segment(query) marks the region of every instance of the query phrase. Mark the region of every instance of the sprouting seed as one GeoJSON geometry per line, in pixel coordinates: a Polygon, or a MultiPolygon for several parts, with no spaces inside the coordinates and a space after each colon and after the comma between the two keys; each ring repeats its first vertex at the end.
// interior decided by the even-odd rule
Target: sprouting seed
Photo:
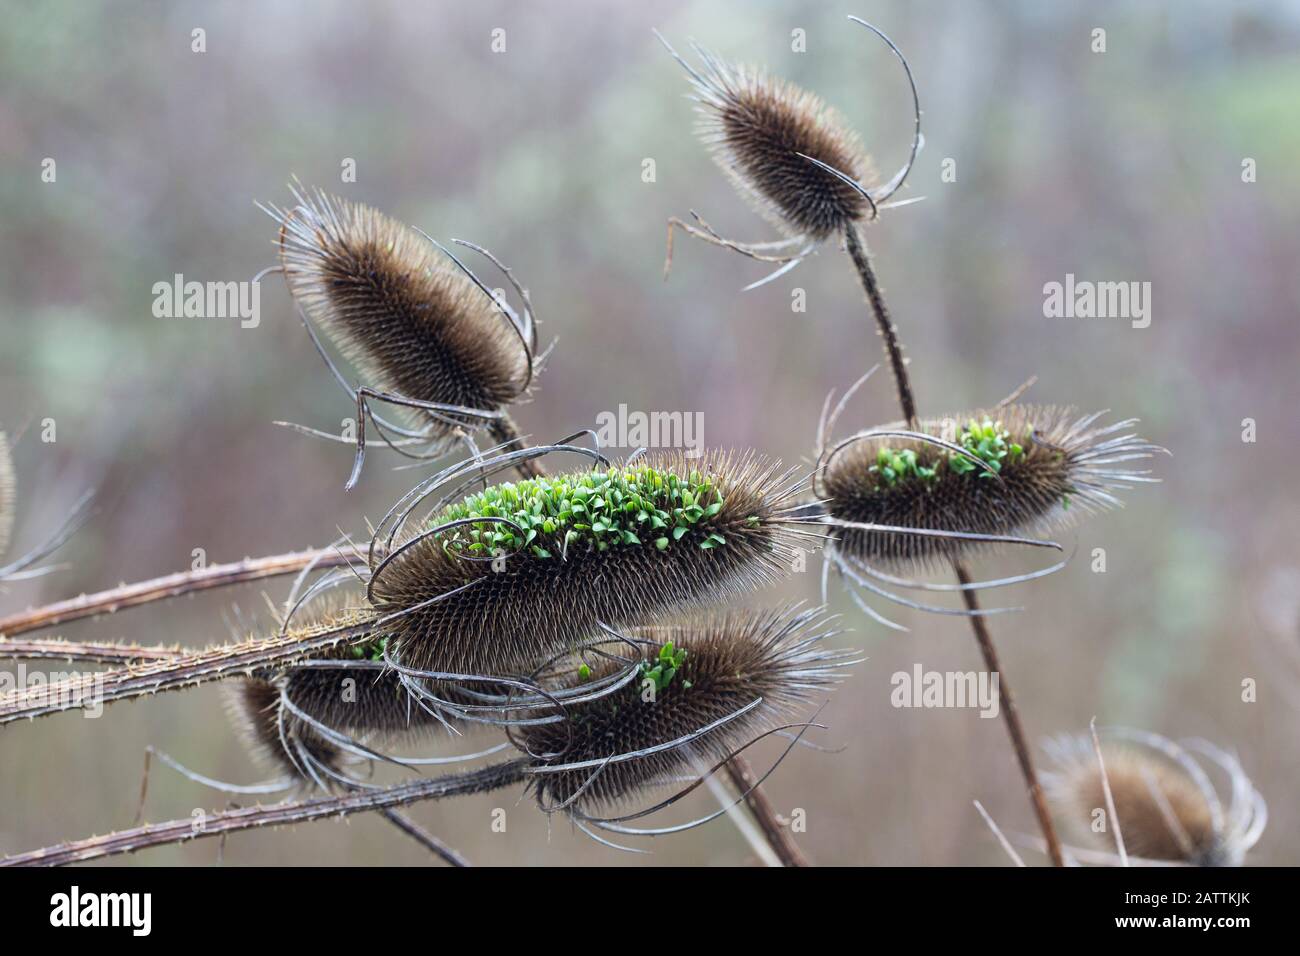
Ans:
{"type": "Polygon", "coordinates": [[[1117,863],[1115,832],[1117,827],[1130,862],[1175,863],[1205,866],[1241,865],[1247,852],[1257,843],[1267,823],[1267,807],[1235,756],[1199,739],[1178,743],[1156,734],[1117,727],[1107,732],[1101,748],[1116,820],[1108,820],[1102,770],[1091,740],[1084,736],[1058,738],[1048,744],[1055,768],[1042,776],[1047,793],[1082,845],[1070,851],[1082,862],[1117,863]],[[1227,777],[1230,795],[1225,805],[1203,761],[1227,777]]]}
{"type": "Polygon", "coordinates": [[[850,584],[849,596],[872,620],[899,631],[908,629],[881,614],[861,597],[859,589],[912,609],[947,615],[976,616],[1019,610],[1013,607],[956,609],[906,598],[891,587],[944,593],[1015,585],[1061,571],[1069,559],[1025,573],[994,579],[948,584],[897,576],[901,572],[930,573],[966,556],[1012,546],[1062,549],[1057,542],[1036,536],[1054,528],[1067,527],[1088,514],[1121,505],[1115,493],[1136,484],[1160,480],[1128,465],[1166,451],[1128,431],[1137,419],[1099,426],[1100,413],[1078,417],[1069,408],[1012,404],[1020,392],[991,409],[921,421],[914,430],[898,423],[865,430],[838,441],[832,438],[836,422],[857,390],[871,377],[874,367],[846,392],[832,410],[829,394],[818,426],[813,486],[821,519],[833,531],[824,548],[823,602],[831,568],[850,584]]]}
{"type": "Polygon", "coordinates": [[[570,650],[600,628],[634,626],[683,609],[712,605],[758,589],[789,571],[801,536],[812,536],[794,501],[803,484],[788,470],[754,455],[708,452],[695,459],[664,451],[628,464],[497,485],[436,509],[421,529],[406,534],[404,543],[378,547],[372,564],[367,595],[380,618],[376,632],[389,637],[386,659],[414,679],[480,680],[491,677],[527,678],[541,659],[570,650]]]}
{"type": "Polygon", "coordinates": [[[1077,417],[1069,408],[1012,405],[920,422],[918,431],[930,440],[884,435],[900,425],[861,433],[823,450],[813,484],[838,532],[833,549],[845,558],[879,568],[932,569],[955,557],[1005,546],[1009,539],[1062,527],[1088,514],[1121,505],[1115,492],[1152,479],[1147,470],[1132,470],[1126,463],[1150,458],[1161,450],[1130,431],[1136,419],[1098,427],[1100,413],[1077,417]],[[873,525],[914,530],[920,534],[873,530],[873,525]]]}
{"type": "Polygon", "coordinates": [[[383,442],[413,458],[433,458],[445,452],[449,443],[482,426],[501,431],[506,407],[526,396],[542,358],[536,355],[536,323],[527,294],[491,254],[472,243],[456,241],[487,256],[501,270],[522,301],[522,313],[491,291],[454,255],[426,235],[370,207],[295,185],[292,208],[264,207],[279,223],[280,267],[310,335],[342,386],[357,403],[357,462],[348,486],[355,482],[364,453],[366,417],[376,426],[383,442]],[[332,363],[315,333],[318,326],[363,376],[363,384],[354,391],[332,363]],[[370,406],[373,400],[397,406],[401,422],[390,422],[376,416],[370,406]]]}
{"type": "MultiPolygon", "coordinates": [[[[822,611],[788,608],[771,611],[731,610],[712,612],[690,622],[629,629],[625,635],[641,648],[642,676],[614,693],[564,707],[564,720],[522,727],[517,733],[520,747],[536,759],[530,771],[538,798],[544,807],[566,810],[580,821],[623,833],[614,819],[593,817],[593,812],[645,796],[649,788],[700,775],[758,735],[769,731],[837,682],[842,668],[853,662],[853,652],[823,646],[832,632],[822,611]]],[[[617,665],[603,658],[591,666],[598,676],[617,665]]]]}

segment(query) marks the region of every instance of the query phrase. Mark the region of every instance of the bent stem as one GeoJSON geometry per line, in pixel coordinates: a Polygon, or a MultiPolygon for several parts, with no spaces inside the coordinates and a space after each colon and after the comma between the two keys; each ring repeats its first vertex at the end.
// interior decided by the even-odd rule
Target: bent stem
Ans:
{"type": "MultiPolygon", "coordinates": [[[[1062,849],[1032,759],[1030,748],[1005,673],[1001,670],[997,654],[984,616],[972,612],[969,619],[986,666],[990,672],[999,674],[1000,706],[1022,774],[1028,787],[1030,799],[1053,864],[1060,867],[1065,865],[1062,849]]],[[[845,228],[845,245],[867,298],[893,372],[902,411],[909,428],[916,430],[918,423],[915,400],[901,346],[870,259],[870,255],[856,225],[851,223],[845,228]]],[[[951,564],[961,585],[970,585],[973,579],[964,563],[954,557],[951,564]]],[[[976,590],[966,587],[961,592],[968,611],[978,612],[980,608],[976,590]]]]}
{"type": "MultiPolygon", "coordinates": [[[[300,572],[310,565],[324,570],[345,565],[354,554],[351,549],[326,548],[255,558],[167,575],[69,599],[0,618],[0,634],[9,637],[82,619],[201,591],[300,572]]],[[[0,653],[7,646],[0,641],[0,653]]]]}
{"type": "Polygon", "coordinates": [[[0,859],[0,866],[56,866],[125,854],[152,847],[189,842],[259,827],[287,825],[376,810],[387,812],[399,807],[426,800],[488,792],[523,781],[526,761],[514,760],[458,774],[419,780],[382,789],[351,792],[340,795],[218,812],[196,818],[192,816],[159,824],[149,824],[104,835],[66,842],[0,859]]]}

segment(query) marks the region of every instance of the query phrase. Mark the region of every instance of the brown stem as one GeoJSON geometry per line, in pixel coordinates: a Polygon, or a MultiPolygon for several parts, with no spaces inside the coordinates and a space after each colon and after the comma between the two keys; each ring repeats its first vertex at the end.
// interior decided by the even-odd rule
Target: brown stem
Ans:
{"type": "Polygon", "coordinates": [[[497,764],[464,773],[414,781],[379,790],[351,792],[342,795],[217,812],[198,818],[190,817],[158,824],[149,824],[101,836],[95,836],[1,858],[0,866],[63,865],[128,853],[151,847],[188,842],[253,828],[286,825],[375,810],[383,811],[425,800],[487,792],[523,781],[526,762],[517,760],[497,764]]]}
{"type": "MultiPolygon", "coordinates": [[[[968,586],[961,591],[972,628],[989,672],[998,674],[1001,709],[1022,774],[1028,787],[1032,805],[1054,866],[1064,866],[1064,856],[1034,766],[1024,730],[1006,677],[1000,668],[995,648],[984,616],[977,613],[980,609],[977,592],[968,586]]],[[[893,371],[902,411],[909,428],[916,429],[918,422],[914,396],[901,347],[866,246],[855,224],[849,224],[845,231],[846,247],[868,300],[893,371]]],[[[963,563],[954,557],[952,564],[958,580],[964,585],[972,584],[972,577],[963,563]]]]}
{"type": "Polygon", "coordinates": [[[470,866],[470,862],[457,851],[395,809],[385,808],[379,812],[395,826],[451,866],[461,868],[470,866]]]}
{"type": "Polygon", "coordinates": [[[180,572],[62,601],[0,618],[0,634],[9,637],[73,621],[205,590],[295,573],[315,562],[315,567],[326,569],[344,565],[352,554],[350,549],[329,549],[296,552],[217,565],[187,572],[180,572]]]}
{"type": "Polygon", "coordinates": [[[745,802],[761,829],[767,842],[784,867],[807,867],[811,862],[794,841],[788,827],[782,824],[766,795],[758,785],[751,766],[743,756],[735,755],[725,764],[728,776],[739,793],[746,794],[745,802]]]}
{"type": "Polygon", "coordinates": [[[340,643],[362,639],[370,633],[371,623],[361,623],[350,627],[321,629],[304,635],[292,633],[265,639],[256,639],[185,654],[177,657],[95,673],[80,674],[68,679],[39,684],[0,695],[0,724],[73,709],[93,708],[108,702],[140,697],[210,682],[307,657],[313,653],[340,643]]]}
{"type": "MultiPolygon", "coordinates": [[[[521,449],[527,447],[517,425],[509,415],[503,412],[501,417],[493,420],[488,430],[494,440],[499,444],[512,443],[515,448],[521,449]]],[[[546,474],[545,469],[538,459],[525,459],[515,463],[514,467],[524,479],[536,479],[542,477],[546,474]]]]}
{"type": "Polygon", "coordinates": [[[850,224],[845,231],[847,249],[868,299],[892,369],[903,415],[908,427],[915,430],[918,422],[915,401],[906,367],[906,360],[878,281],[870,261],[870,255],[856,225],[850,224]]]}
{"type": "Polygon", "coordinates": [[[182,655],[186,652],[178,646],[124,644],[112,642],[69,642],[62,639],[22,639],[14,640],[0,636],[0,660],[28,660],[47,659],[112,664],[126,664],[151,660],[164,660],[182,655]]]}
{"type": "MultiPolygon", "coordinates": [[[[1006,680],[984,616],[977,615],[969,617],[988,672],[999,674],[999,689],[1000,705],[1018,762],[1029,789],[1029,795],[1045,839],[1048,851],[1054,865],[1065,866],[1061,846],[1045,798],[1032,761],[1031,752],[1009,685],[1006,680]]],[[[959,582],[964,585],[972,584],[972,576],[963,562],[954,560],[953,565],[959,582]]],[[[974,612],[980,609],[975,589],[968,589],[961,591],[968,610],[974,612]]]]}

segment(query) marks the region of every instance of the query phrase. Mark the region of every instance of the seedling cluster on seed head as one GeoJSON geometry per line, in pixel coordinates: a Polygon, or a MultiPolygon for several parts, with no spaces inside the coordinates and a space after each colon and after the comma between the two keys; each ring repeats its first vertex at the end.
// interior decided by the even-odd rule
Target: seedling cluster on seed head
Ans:
{"type": "MultiPolygon", "coordinates": [[[[674,650],[674,643],[669,641],[661,647],[654,663],[643,661],[641,667],[643,679],[651,680],[657,691],[661,691],[669,685],[678,671],[684,665],[687,654],[686,649],[674,650]]],[[[684,688],[690,688],[690,681],[682,683],[684,688]]]]}
{"type": "Polygon", "coordinates": [[[987,417],[981,422],[972,419],[963,430],[959,439],[961,445],[968,451],[977,456],[987,464],[990,470],[984,470],[968,459],[955,455],[949,455],[948,466],[958,474],[966,474],[972,471],[978,471],[981,478],[993,478],[1001,472],[1004,464],[1014,464],[1025,456],[1023,446],[1011,440],[1010,432],[1004,428],[1001,421],[994,422],[987,417]]]}
{"type": "MultiPolygon", "coordinates": [[[[485,518],[506,519],[509,523],[499,521],[463,524],[443,538],[446,550],[474,555],[512,554],[526,548],[538,559],[565,558],[572,547],[587,547],[603,552],[612,547],[653,545],[658,550],[667,550],[705,520],[723,510],[724,498],[711,477],[694,470],[684,476],[648,466],[636,468],[617,468],[576,476],[546,477],[492,486],[447,509],[442,518],[448,522],[485,518]]],[[[726,544],[725,536],[711,531],[694,543],[706,550],[726,544]]]]}

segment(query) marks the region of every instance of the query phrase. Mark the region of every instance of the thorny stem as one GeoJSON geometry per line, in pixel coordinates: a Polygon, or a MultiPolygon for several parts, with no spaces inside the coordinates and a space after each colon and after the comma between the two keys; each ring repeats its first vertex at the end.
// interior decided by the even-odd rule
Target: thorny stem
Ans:
{"type": "MultiPolygon", "coordinates": [[[[347,563],[351,549],[328,548],[276,555],[211,566],[202,569],[176,573],[58,602],[0,618],[0,634],[9,637],[82,619],[205,590],[295,573],[315,562],[315,567],[325,569],[341,566],[347,563]]],[[[0,641],[0,650],[6,645],[0,641]]]]}
{"type": "Polygon", "coordinates": [[[189,817],[158,824],[149,824],[100,836],[95,836],[1,858],[0,866],[63,865],[133,852],[146,848],[192,841],[260,827],[293,824],[375,810],[384,811],[426,800],[488,792],[521,782],[524,778],[525,760],[517,760],[496,764],[468,772],[415,781],[378,790],[350,792],[342,795],[217,812],[197,818],[189,817]]]}
{"type": "MultiPolygon", "coordinates": [[[[969,619],[988,671],[999,674],[999,692],[1001,709],[1052,863],[1064,867],[1064,857],[1031,756],[1031,752],[1005,673],[1001,670],[998,658],[985,618],[977,613],[980,608],[976,591],[968,587],[961,592],[968,611],[972,612],[969,619]]],[[[846,247],[867,297],[893,371],[902,411],[909,428],[915,429],[918,423],[915,401],[901,346],[870,259],[870,255],[856,225],[851,223],[845,229],[846,247]]],[[[954,557],[952,564],[959,582],[964,585],[972,584],[972,576],[963,562],[954,557]]]]}
{"type": "MultiPolygon", "coordinates": [[[[527,447],[517,425],[509,415],[503,412],[500,418],[493,419],[488,429],[495,442],[502,445],[511,444],[521,449],[527,447]]],[[[544,477],[546,471],[538,459],[525,459],[515,463],[515,467],[523,479],[535,479],[544,477]]]]}
{"type": "Polygon", "coordinates": [[[746,803],[761,829],[766,840],[784,867],[805,867],[809,865],[808,859],[794,841],[787,826],[782,824],[767,797],[760,787],[749,763],[743,756],[732,756],[726,765],[728,776],[739,793],[744,794],[746,803]]]}
{"type": "Polygon", "coordinates": [[[886,353],[889,359],[897,387],[901,409],[908,428],[916,431],[918,422],[915,401],[910,382],[902,347],[897,336],[897,329],[891,318],[878,281],[870,261],[870,256],[855,224],[850,223],[846,228],[846,248],[857,272],[876,320],[886,353]]]}
{"type": "Polygon", "coordinates": [[[140,697],[224,679],[258,669],[303,658],[330,646],[364,638],[371,630],[369,622],[345,628],[329,629],[307,636],[288,634],[230,644],[137,666],[128,666],[103,672],[81,674],[68,679],[35,685],[0,696],[0,724],[113,701],[140,697]]]}
{"type": "Polygon", "coordinates": [[[385,808],[379,812],[396,827],[453,867],[463,868],[471,865],[465,857],[394,808],[385,808]]]}

